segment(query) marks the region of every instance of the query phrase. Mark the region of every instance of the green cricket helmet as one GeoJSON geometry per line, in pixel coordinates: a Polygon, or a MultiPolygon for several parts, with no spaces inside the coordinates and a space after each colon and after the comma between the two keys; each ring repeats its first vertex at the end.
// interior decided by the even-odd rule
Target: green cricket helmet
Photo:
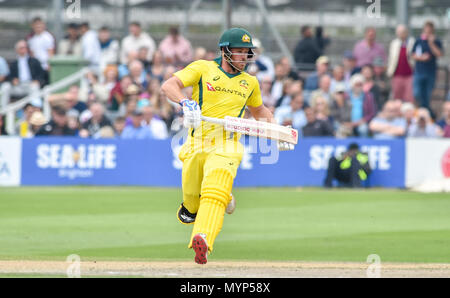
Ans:
{"type": "Polygon", "coordinates": [[[222,35],[218,44],[220,49],[224,51],[224,55],[225,59],[228,63],[232,67],[239,72],[245,70],[246,67],[242,68],[242,69],[233,64],[241,61],[232,60],[232,55],[246,55],[248,60],[245,62],[254,62],[252,59],[256,56],[253,50],[255,47],[253,44],[253,40],[249,32],[242,28],[232,28],[225,31],[222,35]],[[249,48],[248,53],[242,54],[232,53],[231,48],[249,48]]]}

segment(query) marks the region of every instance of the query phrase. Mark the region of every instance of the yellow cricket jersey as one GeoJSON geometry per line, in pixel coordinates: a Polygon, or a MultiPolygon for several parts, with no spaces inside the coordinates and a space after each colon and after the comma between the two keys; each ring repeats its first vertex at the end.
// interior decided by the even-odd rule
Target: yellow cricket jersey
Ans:
{"type": "MultiPolygon", "coordinates": [[[[180,79],[185,87],[192,86],[193,90],[192,99],[198,103],[201,109],[202,115],[217,118],[224,118],[225,116],[244,117],[246,106],[258,107],[262,105],[262,101],[259,84],[256,77],[252,76],[245,72],[234,74],[226,73],[221,66],[221,57],[213,61],[199,60],[192,63],[183,69],[173,74],[180,79]]],[[[192,142],[191,138],[201,140],[202,146],[215,146],[218,137],[225,142],[231,140],[236,142],[240,139],[240,134],[234,134],[224,131],[222,126],[202,121],[202,126],[194,130],[189,131],[189,136],[188,143],[192,142]],[[205,141],[208,141],[208,145],[205,145],[205,141]]]]}

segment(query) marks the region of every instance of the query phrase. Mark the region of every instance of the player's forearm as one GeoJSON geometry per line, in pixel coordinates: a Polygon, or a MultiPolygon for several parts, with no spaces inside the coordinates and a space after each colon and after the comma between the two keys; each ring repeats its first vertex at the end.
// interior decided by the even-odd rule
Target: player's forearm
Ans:
{"type": "Polygon", "coordinates": [[[162,84],[161,88],[162,92],[172,101],[176,103],[179,103],[183,98],[184,100],[185,96],[182,92],[183,87],[181,83],[182,82],[178,82],[176,77],[173,77],[162,84]]]}
{"type": "Polygon", "coordinates": [[[272,113],[271,113],[269,109],[267,109],[264,105],[260,105],[262,106],[255,108],[249,107],[251,113],[254,118],[259,121],[263,121],[273,123],[277,123],[274,118],[272,113]]]}

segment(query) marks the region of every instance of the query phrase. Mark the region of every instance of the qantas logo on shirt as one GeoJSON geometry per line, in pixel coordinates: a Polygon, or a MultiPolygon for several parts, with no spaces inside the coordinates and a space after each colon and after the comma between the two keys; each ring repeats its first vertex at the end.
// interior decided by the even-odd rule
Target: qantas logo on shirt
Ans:
{"type": "Polygon", "coordinates": [[[208,91],[212,91],[215,92],[216,91],[212,85],[208,82],[206,82],[207,87],[208,91]]]}

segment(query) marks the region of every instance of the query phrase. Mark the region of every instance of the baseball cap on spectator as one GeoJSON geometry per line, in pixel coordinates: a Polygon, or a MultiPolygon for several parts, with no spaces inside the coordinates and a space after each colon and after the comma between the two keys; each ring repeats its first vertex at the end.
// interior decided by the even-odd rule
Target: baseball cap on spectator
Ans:
{"type": "Polygon", "coordinates": [[[337,83],[335,86],[334,93],[345,92],[346,90],[346,88],[345,83],[337,83]]]}
{"type": "Polygon", "coordinates": [[[144,98],[140,99],[137,103],[137,109],[139,109],[139,110],[143,108],[143,107],[150,106],[150,102],[147,98],[144,98]]]}
{"type": "Polygon", "coordinates": [[[133,84],[129,86],[128,87],[126,91],[126,94],[129,95],[135,95],[139,94],[140,90],[138,86],[133,84]]]}
{"type": "Polygon", "coordinates": [[[321,56],[316,60],[316,64],[323,64],[328,63],[330,62],[328,57],[326,56],[321,56]]]}
{"type": "Polygon", "coordinates": [[[32,115],[29,122],[30,122],[31,125],[40,126],[41,126],[47,123],[48,122],[43,113],[39,111],[35,111],[32,115]]]}

